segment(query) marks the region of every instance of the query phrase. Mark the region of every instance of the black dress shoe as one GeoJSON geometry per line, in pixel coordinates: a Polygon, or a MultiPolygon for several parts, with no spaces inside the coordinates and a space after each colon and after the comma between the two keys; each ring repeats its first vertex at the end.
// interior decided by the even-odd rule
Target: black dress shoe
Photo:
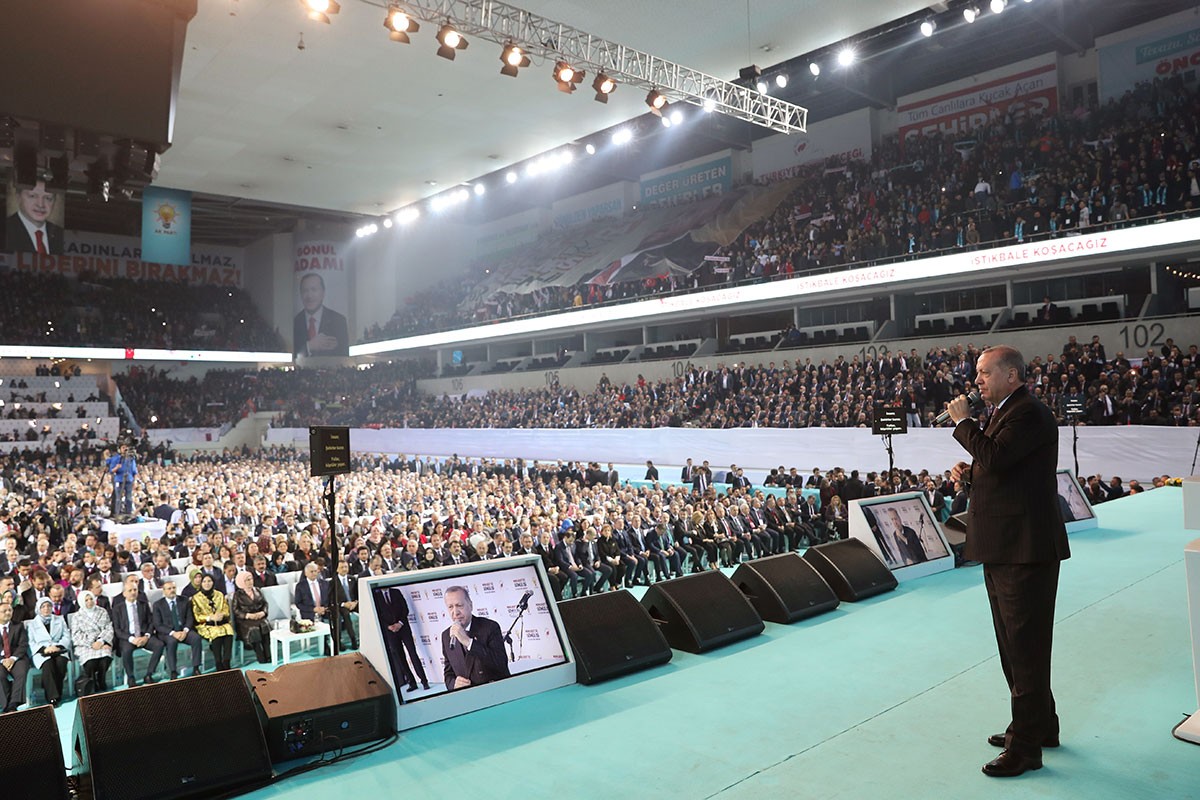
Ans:
{"type": "Polygon", "coordinates": [[[428,683],[426,682],[422,682],[422,688],[427,691],[430,687],[428,683]]]}
{"type": "Polygon", "coordinates": [[[997,758],[984,765],[982,769],[984,774],[994,777],[1017,777],[1027,771],[1040,769],[1043,765],[1041,759],[1022,756],[1009,750],[1004,750],[997,758]]]}
{"type": "Polygon", "coordinates": [[[149,674],[145,676],[144,681],[145,684],[148,685],[156,683],[159,680],[153,675],[149,675],[149,674]]]}
{"type": "Polygon", "coordinates": [[[408,691],[416,691],[417,689],[417,684],[414,682],[410,682],[406,687],[408,691]]]}
{"type": "MultiPolygon", "coordinates": [[[[1006,733],[998,733],[988,737],[987,741],[991,745],[1002,749],[1006,747],[1006,733]]],[[[1058,737],[1054,736],[1043,741],[1041,746],[1044,748],[1056,748],[1060,746],[1060,742],[1058,737]]]]}

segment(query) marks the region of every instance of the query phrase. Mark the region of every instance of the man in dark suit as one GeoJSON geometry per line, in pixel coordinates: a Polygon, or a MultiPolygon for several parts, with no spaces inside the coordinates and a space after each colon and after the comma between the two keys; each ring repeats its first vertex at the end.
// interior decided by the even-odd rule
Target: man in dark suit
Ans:
{"type": "Polygon", "coordinates": [[[294,594],[294,602],[302,619],[325,622],[329,605],[330,587],[328,581],[320,578],[320,569],[314,561],[310,561],[305,565],[303,578],[297,582],[294,594]]]}
{"type": "Polygon", "coordinates": [[[350,641],[352,650],[358,650],[358,642],[351,614],[358,610],[358,577],[349,575],[349,565],[344,561],[339,561],[337,567],[337,575],[333,582],[333,588],[335,599],[335,605],[339,612],[341,622],[339,633],[347,633],[350,641]]]}
{"type": "Polygon", "coordinates": [[[441,635],[442,650],[445,661],[444,680],[446,688],[450,691],[499,680],[510,676],[501,628],[495,621],[473,615],[473,606],[467,589],[462,586],[450,586],[443,595],[452,623],[441,635]]]}
{"type": "Polygon", "coordinates": [[[12,712],[25,702],[26,677],[31,664],[28,655],[28,645],[27,634],[23,623],[12,621],[12,605],[8,603],[0,603],[0,713],[12,712]]]}
{"type": "Polygon", "coordinates": [[[253,564],[252,576],[255,586],[260,589],[265,587],[277,585],[278,581],[276,575],[267,569],[267,563],[265,557],[260,555],[255,557],[253,564]]]}
{"type": "Polygon", "coordinates": [[[137,580],[131,578],[125,582],[122,596],[113,599],[111,613],[114,635],[114,646],[121,658],[126,675],[127,685],[132,688],[137,685],[134,669],[133,655],[136,650],[145,648],[151,654],[144,681],[148,684],[156,682],[154,672],[165,648],[163,641],[151,635],[153,631],[152,616],[149,605],[145,598],[140,596],[137,580]]]}
{"type": "Polygon", "coordinates": [[[17,212],[6,218],[5,233],[5,250],[9,252],[32,252],[48,255],[59,255],[63,253],[63,228],[48,222],[57,200],[57,195],[47,190],[43,181],[39,181],[31,188],[17,190],[17,212]]]}
{"type": "Polygon", "coordinates": [[[590,566],[579,559],[575,547],[575,538],[573,529],[569,528],[560,533],[560,542],[554,547],[554,558],[557,565],[568,580],[572,596],[578,597],[589,592],[595,581],[595,572],[590,566]]]}
{"type": "Polygon", "coordinates": [[[646,464],[647,468],[644,480],[649,481],[659,481],[659,473],[657,469],[654,465],[651,460],[647,460],[646,464]]]}
{"type": "Polygon", "coordinates": [[[294,355],[333,356],[346,356],[348,352],[348,324],[345,316],[324,306],[326,288],[322,275],[311,271],[301,279],[299,288],[303,309],[294,317],[293,345],[294,355]]]}
{"type": "Polygon", "coordinates": [[[969,483],[968,532],[963,557],[982,563],[1003,671],[1010,687],[1012,719],[1005,733],[990,736],[988,742],[1005,750],[982,768],[986,775],[1012,777],[1042,766],[1042,748],[1059,745],[1059,721],[1051,688],[1051,651],[1055,602],[1061,561],[1070,556],[1065,526],[1057,510],[1056,470],[1059,432],[1052,412],[1026,390],[1024,359],[1013,347],[997,346],[983,351],[977,363],[977,386],[981,397],[995,408],[984,431],[970,419],[969,401],[962,395],[947,406],[955,425],[954,437],[974,459],[971,465],[961,461],[951,470],[951,478],[969,483]]]}
{"type": "Polygon", "coordinates": [[[194,616],[191,603],[177,597],[177,587],[174,581],[167,581],[163,586],[163,596],[152,605],[152,627],[155,637],[163,643],[170,679],[178,678],[177,661],[177,650],[180,643],[186,644],[190,647],[191,661],[191,675],[199,674],[201,670],[202,648],[202,639],[195,630],[194,616]]]}
{"type": "Polygon", "coordinates": [[[153,512],[153,516],[158,519],[162,519],[165,522],[170,522],[177,509],[170,505],[168,496],[165,492],[160,495],[160,504],[156,506],[153,512]]]}
{"type": "Polygon", "coordinates": [[[375,595],[378,615],[397,689],[404,685],[410,691],[416,691],[418,678],[423,689],[430,689],[422,660],[416,649],[409,616],[409,609],[401,586],[379,590],[375,595]]]}

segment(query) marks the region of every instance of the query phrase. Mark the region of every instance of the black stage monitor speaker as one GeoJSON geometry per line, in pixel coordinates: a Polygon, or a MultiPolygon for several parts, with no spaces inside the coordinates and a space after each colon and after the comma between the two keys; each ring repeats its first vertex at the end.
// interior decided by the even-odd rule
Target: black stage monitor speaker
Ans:
{"type": "Polygon", "coordinates": [[[156,800],[211,797],[235,790],[248,790],[267,783],[272,777],[271,763],[246,678],[240,670],[231,670],[85,697],[78,701],[73,736],[76,773],[80,776],[80,797],[102,800],[156,800]]]}
{"type": "Polygon", "coordinates": [[[14,800],[66,800],[69,796],[63,754],[53,707],[47,705],[19,712],[0,714],[0,788],[0,796],[14,800]]]}
{"type": "Polygon", "coordinates": [[[839,599],[822,576],[806,561],[793,552],[762,558],[740,564],[734,572],[731,580],[747,597],[762,619],[781,624],[788,624],[835,609],[839,604],[839,599]]]}
{"type": "Polygon", "coordinates": [[[852,602],[895,589],[899,583],[881,559],[865,544],[857,539],[845,539],[808,548],[803,556],[822,576],[842,601],[852,602]]]}
{"type": "Polygon", "coordinates": [[[387,682],[360,653],[351,653],[335,657],[318,659],[282,666],[271,672],[251,670],[247,674],[264,728],[271,760],[275,763],[362,743],[383,739],[396,733],[396,700],[387,682]]]}
{"type": "Polygon", "coordinates": [[[696,654],[757,635],[764,630],[764,623],[745,596],[724,574],[718,571],[709,571],[656,583],[648,588],[640,603],[661,626],[661,630],[671,647],[696,654]]]}
{"type": "Polygon", "coordinates": [[[560,602],[558,608],[576,659],[578,681],[586,685],[669,662],[672,657],[672,650],[662,632],[643,606],[627,590],[582,597],[560,602]]]}

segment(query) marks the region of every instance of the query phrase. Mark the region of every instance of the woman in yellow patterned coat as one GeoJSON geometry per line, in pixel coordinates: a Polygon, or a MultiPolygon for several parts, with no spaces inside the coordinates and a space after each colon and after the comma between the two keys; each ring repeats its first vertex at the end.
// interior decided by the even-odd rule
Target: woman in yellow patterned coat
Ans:
{"type": "Polygon", "coordinates": [[[231,668],[231,654],[234,631],[227,601],[223,593],[214,590],[214,582],[211,575],[203,574],[199,590],[192,597],[192,601],[197,633],[204,639],[208,641],[214,658],[217,670],[227,670],[231,668]]]}

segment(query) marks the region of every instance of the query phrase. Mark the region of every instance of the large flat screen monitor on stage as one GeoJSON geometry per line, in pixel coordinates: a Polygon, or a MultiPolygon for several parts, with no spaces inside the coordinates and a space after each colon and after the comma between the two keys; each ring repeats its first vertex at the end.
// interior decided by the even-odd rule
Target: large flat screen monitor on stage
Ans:
{"type": "Polygon", "coordinates": [[[1058,505],[1067,529],[1068,533],[1098,527],[1098,522],[1093,507],[1076,479],[1068,469],[1060,469],[1056,474],[1058,505]]]}
{"type": "Polygon", "coordinates": [[[923,494],[919,492],[905,493],[852,501],[850,505],[849,526],[850,535],[863,541],[879,556],[900,581],[911,579],[954,568],[954,557],[940,525],[923,494]]]}
{"type": "Polygon", "coordinates": [[[359,582],[361,651],[392,685],[399,703],[398,722],[402,730],[569,684],[577,679],[571,650],[539,556],[522,556],[367,578],[359,582]]]}

